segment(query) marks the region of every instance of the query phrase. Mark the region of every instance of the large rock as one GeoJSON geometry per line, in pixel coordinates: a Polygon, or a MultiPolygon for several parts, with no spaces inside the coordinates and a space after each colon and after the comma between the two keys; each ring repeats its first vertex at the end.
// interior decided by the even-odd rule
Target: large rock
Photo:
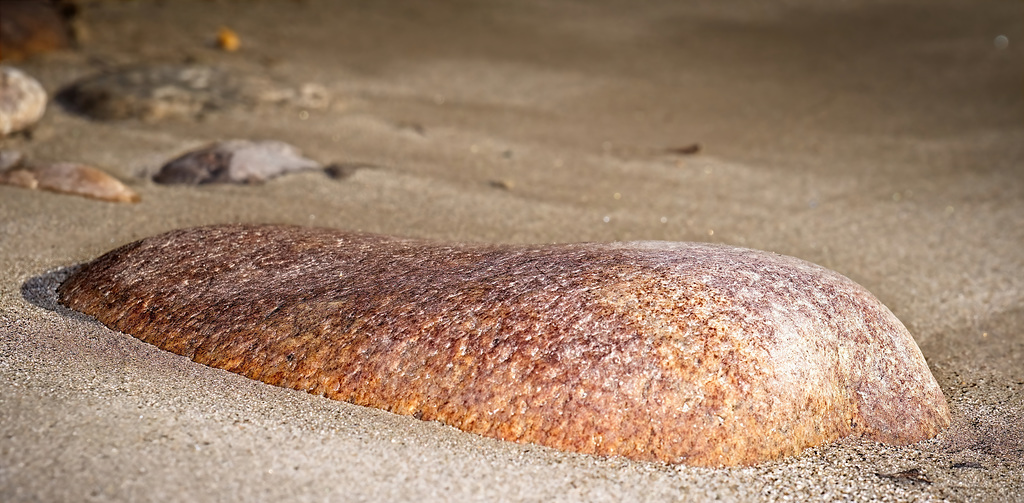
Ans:
{"type": "Polygon", "coordinates": [[[522,246],[444,244],[324,229],[271,226],[218,226],[170,232],[119,248],[82,267],[59,288],[59,301],[116,329],[196,361],[270,383],[450,425],[472,433],[583,453],[706,466],[749,464],[798,453],[805,448],[851,435],[900,445],[930,438],[950,423],[946,401],[912,337],[896,317],[865,289],[837,273],[797,259],[753,250],[694,243],[649,242],[522,246]]]}

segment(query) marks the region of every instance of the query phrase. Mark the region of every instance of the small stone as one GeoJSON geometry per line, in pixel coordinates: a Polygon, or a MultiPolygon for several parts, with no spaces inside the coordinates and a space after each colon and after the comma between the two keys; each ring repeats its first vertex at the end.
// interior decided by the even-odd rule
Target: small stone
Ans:
{"type": "Polygon", "coordinates": [[[114,202],[127,202],[134,203],[140,200],[139,195],[115,178],[100,170],[83,164],[67,162],[33,164],[26,166],[15,166],[0,173],[0,184],[15,186],[31,189],[40,189],[54,192],[78,195],[95,199],[114,202]]]}
{"type": "Polygon", "coordinates": [[[168,118],[195,118],[209,112],[227,107],[240,99],[239,83],[226,72],[216,68],[196,65],[146,65],[121,69],[82,80],[61,91],[57,100],[77,112],[98,120],[140,119],[147,121],[156,121],[168,118]]]}
{"type": "Polygon", "coordinates": [[[900,321],[867,290],[839,274],[795,258],[754,250],[696,243],[642,242],[519,246],[433,242],[307,227],[229,225],[178,230],[123,246],[79,268],[58,288],[59,302],[115,329],[197,362],[277,385],[446,424],[471,433],[580,453],[701,466],[746,465],[784,457],[849,436],[898,445],[930,439],[950,423],[948,404],[913,338],[900,321]]]}
{"type": "Polygon", "coordinates": [[[41,119],[45,111],[47,100],[47,95],[41,84],[29,75],[15,68],[8,66],[0,66],[0,135],[4,136],[16,132],[26,130],[41,119]]]}
{"type": "Polygon", "coordinates": [[[178,65],[162,64],[126,67],[81,80],[67,87],[58,94],[58,101],[71,110],[97,120],[114,120],[137,119],[152,122],[173,118],[182,119],[196,119],[217,111],[235,108],[249,108],[264,104],[319,108],[325,107],[330,100],[325,88],[309,82],[297,89],[279,85],[260,77],[234,75],[220,68],[198,65],[178,65]]]}
{"type": "Polygon", "coordinates": [[[292,172],[316,169],[321,169],[321,165],[317,162],[301,156],[299,149],[287,143],[271,140],[264,141],[230,140],[208,145],[200,149],[189,152],[165,164],[153,178],[156,183],[165,184],[185,184],[194,185],[212,183],[260,183],[275,177],[292,172]]]}
{"type": "Polygon", "coordinates": [[[216,43],[217,47],[222,50],[228,52],[234,52],[238,50],[240,46],[240,39],[236,32],[226,27],[221,27],[218,33],[216,43]]]}

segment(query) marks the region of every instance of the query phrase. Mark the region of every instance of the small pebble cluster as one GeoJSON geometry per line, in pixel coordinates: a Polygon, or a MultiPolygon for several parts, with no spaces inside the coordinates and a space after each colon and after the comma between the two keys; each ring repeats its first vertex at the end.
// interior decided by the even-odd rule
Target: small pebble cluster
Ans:
{"type": "MultiPolygon", "coordinates": [[[[56,101],[73,112],[97,121],[136,120],[154,122],[165,120],[196,120],[207,114],[232,108],[257,106],[261,104],[288,105],[316,108],[327,106],[327,91],[315,84],[306,84],[297,89],[277,86],[265,80],[237,77],[221,69],[198,65],[157,65],[126,67],[83,79],[67,86],[57,94],[56,101]]],[[[298,148],[280,141],[235,139],[213,143],[170,160],[152,177],[155,183],[195,185],[214,183],[254,184],[297,171],[322,170],[330,177],[337,178],[334,167],[348,164],[332,164],[326,168],[319,162],[302,156],[298,148]]],[[[125,184],[98,168],[74,161],[46,162],[28,162],[20,151],[1,150],[0,184],[77,195],[113,202],[139,202],[141,197],[125,184]]],[[[30,133],[33,126],[44,117],[48,99],[47,93],[38,81],[17,68],[3,65],[0,86],[0,132],[4,136],[30,133]]]]}

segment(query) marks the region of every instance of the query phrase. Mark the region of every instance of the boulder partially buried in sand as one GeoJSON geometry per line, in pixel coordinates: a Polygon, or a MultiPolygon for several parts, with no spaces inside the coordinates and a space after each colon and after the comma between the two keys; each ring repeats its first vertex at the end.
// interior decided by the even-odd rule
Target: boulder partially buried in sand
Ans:
{"type": "Polygon", "coordinates": [[[896,445],[929,439],[950,423],[946,401],[913,339],[896,317],[865,289],[837,273],[794,258],[752,250],[696,243],[644,242],[522,246],[444,244],[333,230],[277,226],[217,226],[176,231],[132,243],[84,265],[59,287],[60,302],[111,327],[201,363],[277,385],[448,424],[467,432],[583,453],[704,466],[750,464],[798,453],[803,449],[852,435],[896,445]]]}

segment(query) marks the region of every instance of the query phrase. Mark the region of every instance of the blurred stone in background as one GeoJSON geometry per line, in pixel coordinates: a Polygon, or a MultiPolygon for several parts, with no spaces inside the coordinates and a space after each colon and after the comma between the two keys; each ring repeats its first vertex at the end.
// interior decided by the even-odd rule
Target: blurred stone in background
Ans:
{"type": "Polygon", "coordinates": [[[75,31],[73,27],[73,19],[77,16],[78,8],[76,2],[64,0],[0,0],[0,60],[9,61],[21,61],[34,54],[72,47],[75,41],[75,31]]]}

